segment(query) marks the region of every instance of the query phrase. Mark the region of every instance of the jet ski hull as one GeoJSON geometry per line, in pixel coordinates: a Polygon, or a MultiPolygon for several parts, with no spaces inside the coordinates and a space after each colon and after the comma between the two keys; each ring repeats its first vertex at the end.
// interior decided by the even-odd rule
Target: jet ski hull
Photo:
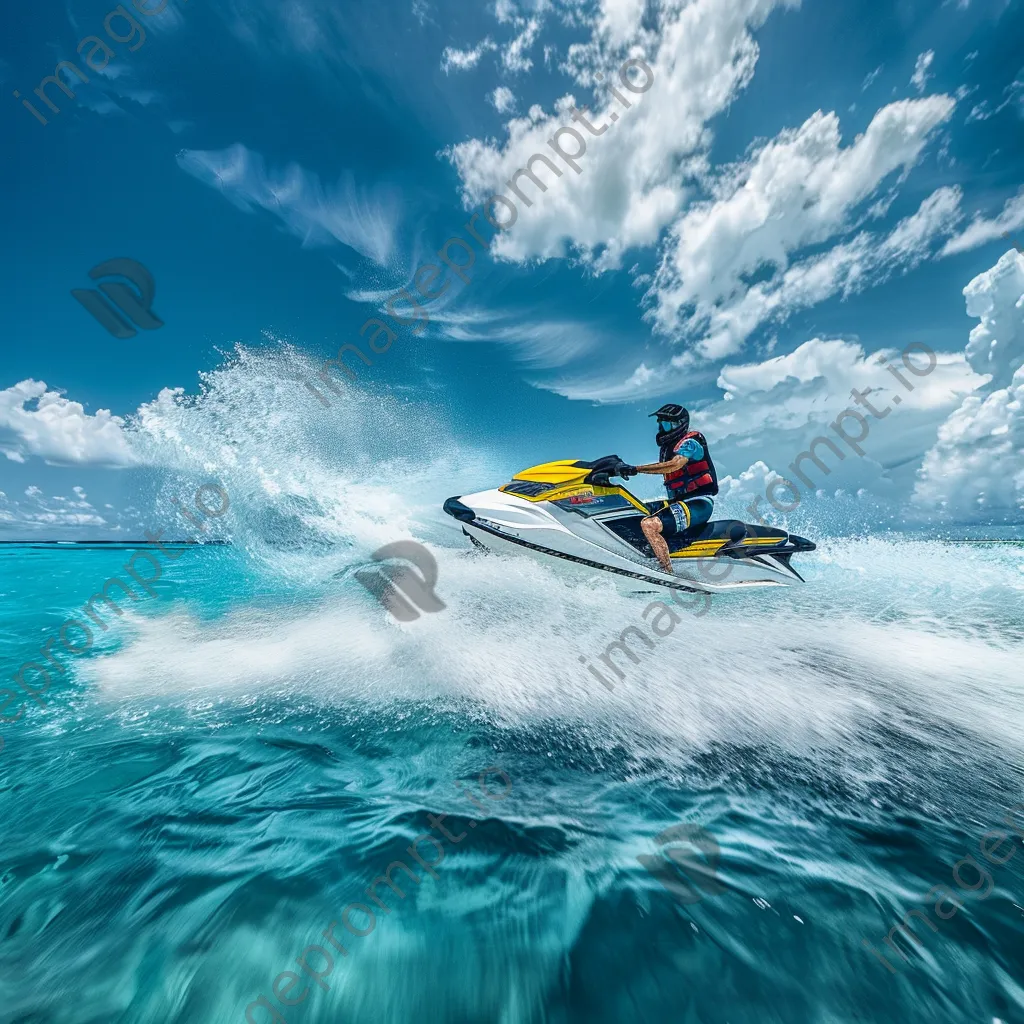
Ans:
{"type": "MultiPolygon", "coordinates": [[[[575,493],[564,494],[564,489],[523,494],[509,493],[515,482],[503,488],[449,498],[443,509],[459,521],[464,534],[477,546],[491,551],[524,555],[579,571],[596,571],[610,575],[622,589],[635,592],[660,587],[684,591],[719,592],[793,584],[803,580],[788,562],[795,551],[813,550],[814,544],[781,531],[730,521],[712,522],[686,536],[672,555],[674,574],[663,573],[640,530],[639,523],[649,510],[621,487],[574,488],[575,493]]],[[[530,484],[519,489],[531,492],[530,484]]]]}

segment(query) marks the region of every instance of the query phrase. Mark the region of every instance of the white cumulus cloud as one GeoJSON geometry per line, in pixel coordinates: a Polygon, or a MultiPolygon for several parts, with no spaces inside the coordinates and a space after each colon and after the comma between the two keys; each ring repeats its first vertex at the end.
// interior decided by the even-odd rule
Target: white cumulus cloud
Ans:
{"type": "Polygon", "coordinates": [[[968,314],[982,320],[972,331],[965,355],[975,371],[992,375],[986,393],[968,396],[940,428],[937,442],[924,459],[914,495],[918,504],[959,519],[1005,514],[1019,515],[1024,509],[1024,257],[1011,249],[990,269],[975,277],[964,290],[968,314]]]}
{"type": "Polygon", "coordinates": [[[731,292],[711,304],[694,295],[693,312],[683,329],[701,339],[696,349],[708,359],[725,357],[739,350],[753,331],[767,320],[781,321],[798,309],[811,307],[838,293],[847,296],[888,279],[894,273],[913,269],[931,254],[933,243],[951,232],[962,215],[959,207],[961,195],[958,188],[943,187],[924,200],[917,211],[896,224],[887,235],[879,236],[866,230],[818,255],[799,260],[766,280],[748,287],[738,274],[733,280],[731,292]]]}
{"type": "Polygon", "coordinates": [[[600,32],[606,35],[613,46],[623,45],[633,38],[639,29],[641,20],[645,7],[646,0],[601,0],[599,23],[600,32]]]}
{"type": "Polygon", "coordinates": [[[837,281],[864,262],[877,263],[906,254],[913,238],[934,233],[935,225],[947,225],[959,195],[948,189],[935,194],[912,218],[898,226],[885,252],[872,256],[869,239],[861,239],[806,263],[786,280],[791,254],[805,246],[823,243],[849,229],[854,211],[894,172],[909,169],[917,162],[933,130],[950,117],[955,103],[949,96],[895,102],[878,111],[865,132],[843,148],[836,114],[815,113],[797,129],[787,129],[754,152],[749,159],[719,175],[713,200],[694,204],[672,227],[651,295],[656,323],[662,330],[700,337],[703,356],[716,359],[734,352],[766,312],[755,307],[785,304],[787,290],[803,306],[834,293],[837,281]],[[745,283],[749,274],[773,270],[768,284],[753,290],[745,283]]]}
{"type": "Polygon", "coordinates": [[[124,435],[124,420],[102,409],[90,416],[81,404],[64,398],[59,392],[48,390],[46,383],[29,378],[0,392],[0,451],[13,461],[24,462],[27,457],[40,457],[52,465],[86,465],[124,467],[137,464],[124,435]]]}
{"type": "Polygon", "coordinates": [[[1024,513],[1024,370],[1019,370],[1008,386],[985,396],[969,396],[940,428],[937,443],[925,456],[914,498],[918,503],[944,512],[957,520],[1024,513]]]}
{"type": "MultiPolygon", "coordinates": [[[[684,6],[669,2],[652,11],[658,23],[647,31],[634,19],[615,21],[621,27],[633,24],[636,33],[628,46],[616,51],[600,32],[588,45],[575,47],[572,67],[582,85],[594,83],[596,71],[619,67],[628,55],[642,55],[653,73],[653,81],[643,94],[628,93],[618,81],[596,85],[592,112],[586,115],[597,135],[572,122],[571,108],[585,102],[569,93],[556,102],[553,113],[534,106],[526,117],[510,120],[506,142],[474,139],[450,147],[447,154],[460,175],[467,207],[500,192],[510,192],[505,183],[537,152],[553,159],[557,172],[538,162],[533,168],[548,188],[544,194],[525,177],[519,180],[530,202],[522,201],[518,223],[494,242],[495,254],[516,261],[563,256],[571,246],[599,269],[617,266],[623,252],[632,246],[652,246],[683,204],[685,178],[701,163],[710,141],[706,123],[725,109],[752,78],[759,50],[751,34],[777,6],[795,6],[794,0],[696,0],[684,6]],[[587,145],[579,176],[556,158],[548,141],[561,126],[574,126],[587,145]],[[607,86],[613,85],[633,103],[628,110],[611,96],[607,86]]],[[[645,73],[637,69],[631,80],[642,86],[645,73]]],[[[563,146],[570,151],[574,141],[563,136],[563,146]]]]}
{"type": "MultiPolygon", "coordinates": [[[[941,187],[885,235],[863,230],[864,222],[883,215],[938,128],[950,119],[956,100],[944,94],[894,102],[879,109],[862,135],[844,141],[837,114],[820,111],[755,147],[739,162],[713,170],[708,158],[712,137],[709,125],[752,81],[759,51],[753,34],[777,8],[797,6],[788,0],[693,0],[689,3],[604,0],[593,22],[590,42],[571,45],[566,67],[592,98],[563,95],[550,111],[536,105],[506,124],[506,140],[470,139],[445,151],[458,171],[467,208],[500,193],[515,200],[518,217],[491,244],[496,257],[518,262],[574,256],[596,273],[619,267],[627,249],[660,247],[660,265],[644,299],[654,330],[675,340],[699,362],[732,356],[758,327],[839,294],[848,295],[915,267],[956,230],[962,218],[959,188],[941,187]],[[620,64],[628,54],[646,62],[650,76],[638,64],[628,76],[643,94],[613,83],[632,105],[627,110],[596,75],[620,64]],[[562,130],[560,142],[566,150],[581,149],[578,173],[550,144],[557,131],[570,127],[579,134],[575,140],[562,130]],[[879,199],[883,183],[896,181],[879,199]]],[[[668,368],[646,360],[617,391],[647,390],[684,367],[674,360],[668,368]]]]}
{"type": "Polygon", "coordinates": [[[515,96],[509,88],[505,86],[498,86],[488,95],[488,99],[498,112],[503,114],[513,110],[516,104],[515,96]]]}
{"type": "MultiPolygon", "coordinates": [[[[722,488],[735,495],[764,492],[767,469],[798,482],[791,465],[819,436],[829,439],[844,457],[840,458],[825,444],[815,449],[830,472],[825,473],[807,459],[799,464],[815,485],[831,490],[866,488],[876,494],[909,496],[913,483],[912,473],[935,440],[937,430],[955,408],[987,379],[973,371],[962,353],[936,353],[934,369],[920,377],[905,369],[900,353],[887,348],[868,353],[861,344],[839,339],[813,338],[788,354],[757,362],[722,367],[718,380],[723,398],[690,414],[692,420],[712,441],[719,470],[733,478],[722,488]],[[845,409],[857,410],[869,426],[860,457],[831,426],[845,409]],[[888,369],[893,364],[915,387],[909,392],[888,369]],[[877,411],[878,417],[856,399],[853,390],[877,411]]],[[[931,362],[924,351],[911,348],[907,358],[921,371],[931,362]]],[[[855,438],[860,430],[855,419],[848,418],[842,428],[855,438]]]]}
{"type": "Polygon", "coordinates": [[[981,321],[971,332],[965,355],[978,373],[992,374],[991,387],[1005,387],[1024,362],[1024,257],[1015,250],[1008,250],[995,265],[975,278],[964,288],[967,313],[981,321]]]}

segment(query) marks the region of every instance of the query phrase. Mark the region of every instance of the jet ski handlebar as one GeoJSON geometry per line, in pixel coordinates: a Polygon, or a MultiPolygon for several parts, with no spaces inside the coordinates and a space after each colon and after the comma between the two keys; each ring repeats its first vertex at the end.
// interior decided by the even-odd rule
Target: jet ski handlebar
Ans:
{"type": "Polygon", "coordinates": [[[625,479],[635,474],[635,467],[625,463],[618,455],[612,455],[601,458],[590,464],[591,470],[582,482],[602,486],[611,486],[610,476],[621,476],[625,479]]]}

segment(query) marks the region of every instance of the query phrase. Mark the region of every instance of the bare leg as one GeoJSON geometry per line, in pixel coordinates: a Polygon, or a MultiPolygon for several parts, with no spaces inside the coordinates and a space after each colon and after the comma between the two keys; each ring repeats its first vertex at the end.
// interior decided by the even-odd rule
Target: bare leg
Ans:
{"type": "Polygon", "coordinates": [[[658,516],[651,516],[643,519],[641,523],[642,530],[653,550],[664,572],[673,576],[673,570],[668,546],[662,535],[662,524],[658,516]]]}

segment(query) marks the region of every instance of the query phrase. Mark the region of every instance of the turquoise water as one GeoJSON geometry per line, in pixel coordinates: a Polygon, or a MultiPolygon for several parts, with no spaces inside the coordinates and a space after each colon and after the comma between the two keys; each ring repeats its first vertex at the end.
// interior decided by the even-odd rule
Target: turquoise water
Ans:
{"type": "MultiPolygon", "coordinates": [[[[834,539],[808,560],[804,590],[716,601],[708,615],[686,622],[704,638],[697,649],[678,631],[630,665],[613,693],[594,683],[576,659],[604,648],[644,607],[598,581],[558,576],[532,563],[471,554],[436,523],[443,612],[400,625],[345,575],[298,587],[240,546],[186,550],[85,654],[66,656],[44,700],[5,728],[0,764],[0,1020],[218,1022],[253,1020],[458,1021],[1015,1021],[1024,1019],[1024,855],[1019,837],[994,850],[1001,867],[982,858],[978,843],[1024,795],[1021,784],[1024,548],[834,539]],[[656,852],[655,836],[680,821],[703,827],[718,844],[717,889],[681,904],[636,859],[656,852]],[[416,870],[400,899],[383,890],[385,913],[364,891],[396,859],[416,870]],[[911,909],[927,909],[933,926],[911,917],[921,943],[895,937],[906,963],[883,940],[896,921],[911,909]],[[924,894],[943,884],[963,905],[945,921],[924,894]],[[951,868],[968,852],[990,873],[992,888],[964,865],[956,888],[951,868]],[[440,839],[416,846],[435,878],[406,851],[425,832],[440,839]],[[862,942],[888,954],[889,972],[862,942]],[[427,817],[440,814],[454,844],[427,817]]],[[[127,559],[126,551],[0,548],[0,647],[6,680],[127,559]]]]}
{"type": "MultiPolygon", "coordinates": [[[[1019,836],[984,838],[1023,797],[1024,545],[812,534],[821,546],[800,563],[807,587],[723,597],[639,651],[609,691],[582,667],[641,618],[647,599],[621,596],[610,582],[474,552],[439,508],[442,498],[496,483],[513,467],[455,442],[443,423],[399,398],[358,394],[317,420],[298,383],[269,398],[247,367],[209,379],[203,400],[166,410],[166,420],[137,427],[134,441],[164,473],[144,517],[176,541],[189,535],[173,504],[213,479],[230,495],[230,508],[207,533],[231,544],[158,554],[161,578],[92,632],[66,632],[78,655],[50,645],[60,665],[40,701],[4,705],[0,759],[0,1021],[34,1024],[265,1022],[621,1022],[1016,1022],[1024,1020],[1024,854],[1019,836]],[[352,575],[379,545],[415,536],[436,556],[444,611],[397,623],[352,575]],[[661,854],[669,888],[638,861],[661,854]],[[665,846],[659,835],[686,824],[699,830],[665,846]],[[376,879],[392,865],[400,896],[376,879]],[[909,911],[914,936],[889,930],[909,911]]],[[[0,546],[0,667],[9,682],[131,557],[131,551],[0,546]]]]}

